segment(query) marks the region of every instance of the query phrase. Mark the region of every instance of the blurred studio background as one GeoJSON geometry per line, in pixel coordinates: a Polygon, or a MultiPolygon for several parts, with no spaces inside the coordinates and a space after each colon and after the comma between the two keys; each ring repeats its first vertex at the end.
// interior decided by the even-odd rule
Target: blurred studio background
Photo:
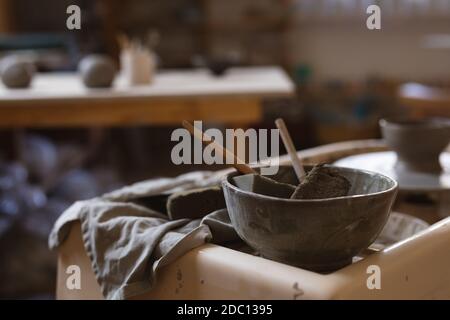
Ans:
{"type": "Polygon", "coordinates": [[[181,119],[202,120],[206,126],[221,128],[274,128],[274,119],[283,116],[299,150],[339,141],[379,138],[378,119],[386,116],[408,114],[419,116],[437,115],[450,116],[450,103],[442,100],[450,83],[450,0],[151,0],[70,0],[0,0],[0,56],[5,79],[0,85],[0,298],[50,298],[54,297],[56,264],[55,255],[47,249],[47,237],[56,218],[74,201],[91,198],[134,182],[161,176],[175,176],[183,172],[212,168],[199,165],[174,165],[170,159],[172,130],[180,126],[181,119]],[[381,30],[368,30],[366,9],[371,3],[381,6],[381,30]],[[67,30],[68,7],[74,4],[81,9],[80,29],[67,30]],[[114,66],[118,72],[113,83],[108,83],[108,73],[114,74],[114,66]],[[14,64],[19,61],[25,69],[14,72],[14,64]]]}

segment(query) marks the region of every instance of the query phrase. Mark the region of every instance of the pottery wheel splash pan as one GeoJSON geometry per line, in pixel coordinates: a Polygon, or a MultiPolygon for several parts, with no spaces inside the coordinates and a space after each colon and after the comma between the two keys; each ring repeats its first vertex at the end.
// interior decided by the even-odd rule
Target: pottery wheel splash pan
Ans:
{"type": "Polygon", "coordinates": [[[440,163],[443,169],[442,173],[426,173],[401,170],[396,170],[395,165],[397,158],[395,152],[388,151],[386,152],[378,152],[355,155],[343,158],[335,162],[334,165],[344,167],[364,170],[368,170],[380,173],[392,178],[398,182],[401,191],[415,193],[440,192],[450,192],[450,153],[445,152],[440,155],[440,163]]]}
{"type": "MultiPolygon", "coordinates": [[[[258,194],[237,186],[234,180],[239,174],[235,172],[229,174],[223,181],[223,188],[227,207],[232,224],[239,235],[244,241],[266,258],[318,272],[330,272],[350,264],[353,258],[374,242],[386,223],[397,192],[397,182],[389,177],[374,172],[345,168],[334,167],[351,182],[352,186],[347,196],[324,199],[288,199],[258,194]]],[[[269,177],[281,183],[297,183],[293,167],[281,166],[277,175],[269,177]]]]}

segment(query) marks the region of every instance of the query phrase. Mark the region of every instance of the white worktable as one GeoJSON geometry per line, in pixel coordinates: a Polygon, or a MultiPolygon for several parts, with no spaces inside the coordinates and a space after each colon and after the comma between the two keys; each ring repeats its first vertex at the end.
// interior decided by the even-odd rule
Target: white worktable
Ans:
{"type": "Polygon", "coordinates": [[[69,126],[151,124],[177,124],[182,120],[199,120],[221,122],[251,122],[261,120],[261,100],[270,97],[286,97],[294,95],[294,84],[280,67],[271,67],[252,67],[232,68],[223,77],[215,77],[203,69],[177,70],[167,70],[158,72],[152,84],[129,87],[120,75],[116,78],[112,88],[100,89],[89,89],[84,87],[77,73],[59,73],[37,74],[33,80],[31,87],[27,89],[9,89],[0,84],[0,126],[5,127],[38,126],[69,126]]]}

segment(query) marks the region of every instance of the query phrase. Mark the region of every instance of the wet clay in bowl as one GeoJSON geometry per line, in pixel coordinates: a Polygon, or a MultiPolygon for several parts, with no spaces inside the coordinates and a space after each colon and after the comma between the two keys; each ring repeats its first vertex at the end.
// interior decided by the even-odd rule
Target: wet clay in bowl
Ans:
{"type": "MultiPolygon", "coordinates": [[[[330,272],[350,264],[353,257],[369,246],[377,237],[386,223],[397,192],[397,182],[383,175],[367,171],[328,166],[352,182],[348,195],[334,198],[322,199],[290,199],[259,194],[238,187],[234,180],[240,175],[236,172],[228,174],[222,183],[228,212],[232,223],[239,236],[249,245],[266,258],[318,272],[330,272]]],[[[281,166],[278,175],[269,177],[279,182],[294,185],[299,184],[291,166],[281,166]]]]}
{"type": "Polygon", "coordinates": [[[404,118],[399,118],[395,119],[384,119],[380,120],[380,126],[383,137],[390,148],[396,152],[397,156],[397,161],[394,169],[401,172],[406,171],[419,172],[440,173],[442,170],[439,160],[439,156],[450,142],[450,119],[442,118],[432,118],[421,120],[415,120],[404,118]]]}

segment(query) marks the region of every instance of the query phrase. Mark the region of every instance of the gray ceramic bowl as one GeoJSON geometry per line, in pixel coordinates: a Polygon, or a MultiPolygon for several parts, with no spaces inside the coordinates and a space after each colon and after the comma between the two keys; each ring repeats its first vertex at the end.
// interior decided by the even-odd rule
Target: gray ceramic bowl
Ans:
{"type": "MultiPolygon", "coordinates": [[[[232,178],[239,174],[235,172],[230,174],[222,181],[226,203],[232,224],[241,238],[264,257],[284,263],[319,272],[333,271],[351,263],[352,258],[373,243],[386,223],[397,192],[397,183],[391,178],[372,172],[347,168],[333,167],[353,183],[348,196],[316,200],[293,200],[266,196],[240,189],[234,185],[232,178]]],[[[292,167],[281,166],[278,174],[272,178],[281,182],[297,183],[292,167]]]]}
{"type": "Polygon", "coordinates": [[[450,143],[450,119],[442,118],[433,118],[421,120],[413,120],[405,118],[398,118],[396,119],[384,119],[380,120],[380,126],[383,137],[390,148],[396,152],[397,156],[396,170],[414,171],[423,172],[440,172],[442,169],[439,160],[439,156],[445,148],[450,143]]]}

